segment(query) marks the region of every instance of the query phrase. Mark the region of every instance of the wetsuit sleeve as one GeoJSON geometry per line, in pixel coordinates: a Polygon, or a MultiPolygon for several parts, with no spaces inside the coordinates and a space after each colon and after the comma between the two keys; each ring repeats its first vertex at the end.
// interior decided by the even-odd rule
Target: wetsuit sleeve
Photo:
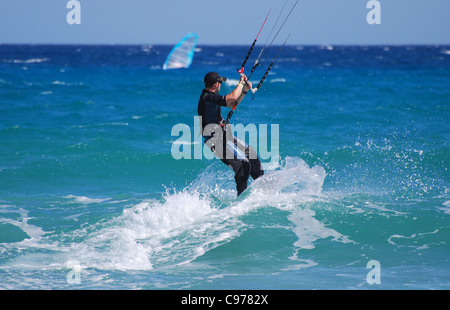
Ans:
{"type": "Polygon", "coordinates": [[[227,105],[226,100],[226,96],[215,93],[206,93],[204,99],[207,102],[215,103],[214,104],[226,107],[227,105]]]}

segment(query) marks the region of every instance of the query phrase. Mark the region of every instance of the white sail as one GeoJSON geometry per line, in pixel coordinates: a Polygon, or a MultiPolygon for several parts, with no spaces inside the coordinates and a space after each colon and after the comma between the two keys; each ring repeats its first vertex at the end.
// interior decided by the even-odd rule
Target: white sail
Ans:
{"type": "Polygon", "coordinates": [[[163,70],[172,69],[189,68],[193,60],[196,45],[198,39],[198,35],[194,33],[188,33],[182,40],[176,44],[169,54],[163,66],[163,70]]]}

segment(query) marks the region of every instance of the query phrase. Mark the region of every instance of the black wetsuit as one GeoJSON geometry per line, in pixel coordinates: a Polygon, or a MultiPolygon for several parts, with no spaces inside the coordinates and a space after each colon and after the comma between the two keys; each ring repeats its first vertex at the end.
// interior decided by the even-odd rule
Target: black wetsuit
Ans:
{"type": "Polygon", "coordinates": [[[250,174],[254,180],[264,174],[259,160],[254,149],[227,133],[221,125],[224,121],[221,114],[221,107],[226,105],[226,96],[204,89],[200,97],[198,105],[198,115],[201,117],[203,137],[217,157],[234,170],[236,185],[238,196],[247,188],[248,180],[250,174]],[[218,144],[222,145],[219,149],[218,144]]]}

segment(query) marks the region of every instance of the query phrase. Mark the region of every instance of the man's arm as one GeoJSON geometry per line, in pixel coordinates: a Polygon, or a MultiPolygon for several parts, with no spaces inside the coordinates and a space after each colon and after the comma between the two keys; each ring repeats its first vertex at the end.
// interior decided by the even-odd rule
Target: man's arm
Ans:
{"type": "Polygon", "coordinates": [[[241,75],[241,79],[236,87],[230,94],[226,96],[226,100],[227,106],[231,108],[236,104],[236,105],[240,103],[245,95],[244,93],[243,95],[243,89],[245,84],[247,80],[247,78],[245,75],[241,75]]]}
{"type": "Polygon", "coordinates": [[[237,105],[241,102],[247,93],[252,87],[252,83],[251,82],[247,80],[245,86],[244,84],[243,90],[240,96],[236,102],[234,103],[237,105]]]}
{"type": "Polygon", "coordinates": [[[228,102],[228,95],[227,98],[227,107],[228,107],[232,108],[235,104],[237,106],[244,98],[247,93],[252,87],[252,85],[250,81],[249,81],[245,78],[246,79],[244,82],[245,85],[243,85],[241,83],[237,86],[235,90],[239,88],[240,92],[240,94],[238,98],[236,100],[228,102]],[[242,86],[243,87],[239,86],[240,85],[242,85],[242,86]]]}

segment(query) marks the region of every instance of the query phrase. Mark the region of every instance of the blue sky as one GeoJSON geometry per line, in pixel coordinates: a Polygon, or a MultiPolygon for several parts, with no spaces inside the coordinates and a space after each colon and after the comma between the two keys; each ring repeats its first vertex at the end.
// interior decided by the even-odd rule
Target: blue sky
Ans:
{"type": "MultiPolygon", "coordinates": [[[[0,0],[0,43],[96,44],[173,44],[189,32],[199,33],[199,44],[250,44],[256,35],[269,9],[274,8],[265,30],[269,32],[285,0],[227,0],[221,1],[199,0],[78,0],[81,5],[81,25],[69,25],[66,20],[66,16],[69,11],[66,7],[68,0],[0,0]]],[[[378,0],[381,4],[381,25],[368,25],[366,17],[370,10],[366,8],[368,0],[300,0],[299,4],[280,36],[280,42],[291,32],[289,44],[450,44],[450,0],[378,0]]],[[[296,0],[289,0],[289,6],[296,0]]],[[[263,33],[260,40],[266,40],[263,33]]]]}

